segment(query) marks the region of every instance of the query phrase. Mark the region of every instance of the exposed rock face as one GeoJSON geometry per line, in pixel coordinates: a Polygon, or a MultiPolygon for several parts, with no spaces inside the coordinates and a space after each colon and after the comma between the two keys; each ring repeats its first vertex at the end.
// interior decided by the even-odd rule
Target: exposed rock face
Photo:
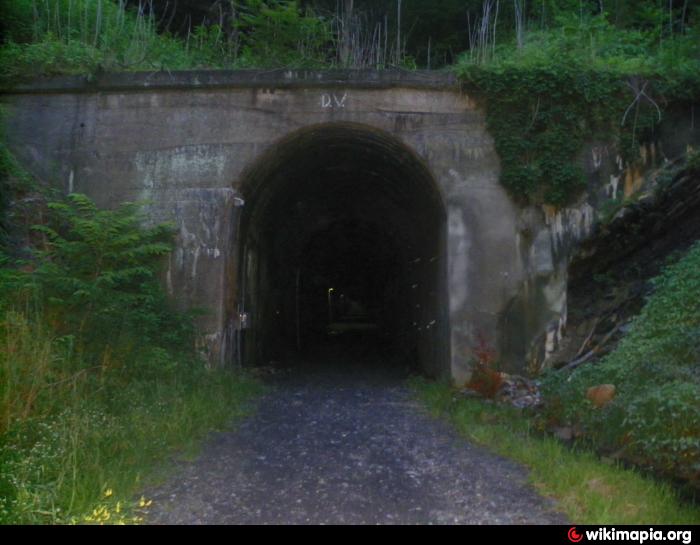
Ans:
{"type": "Polygon", "coordinates": [[[552,357],[552,363],[556,368],[584,358],[590,361],[611,351],[621,336],[627,331],[629,319],[640,311],[651,288],[649,280],[658,275],[668,258],[681,253],[700,237],[700,173],[678,167],[660,171],[653,179],[648,190],[626,205],[621,207],[607,223],[600,223],[596,235],[583,243],[573,259],[569,272],[568,303],[568,321],[565,339],[560,348],[552,357]]]}

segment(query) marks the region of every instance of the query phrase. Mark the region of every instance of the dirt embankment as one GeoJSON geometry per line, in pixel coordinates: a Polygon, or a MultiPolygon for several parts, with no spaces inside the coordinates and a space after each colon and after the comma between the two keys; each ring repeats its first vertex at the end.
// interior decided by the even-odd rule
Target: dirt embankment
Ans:
{"type": "Polygon", "coordinates": [[[700,236],[700,172],[691,169],[660,172],[652,188],[618,210],[609,221],[601,224],[596,235],[582,246],[569,268],[568,320],[566,336],[553,361],[555,368],[577,366],[593,361],[610,352],[628,329],[629,320],[639,313],[652,287],[650,280],[659,274],[664,265],[680,257],[700,236]]]}

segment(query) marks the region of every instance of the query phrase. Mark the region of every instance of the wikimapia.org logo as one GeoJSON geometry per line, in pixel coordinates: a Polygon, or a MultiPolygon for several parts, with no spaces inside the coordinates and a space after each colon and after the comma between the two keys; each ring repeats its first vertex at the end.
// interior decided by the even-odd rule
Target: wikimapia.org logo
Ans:
{"type": "Polygon", "coordinates": [[[648,541],[679,541],[686,545],[692,543],[692,530],[669,530],[667,531],[650,529],[646,530],[617,530],[614,528],[605,528],[601,527],[596,530],[586,530],[582,533],[578,532],[575,527],[571,527],[568,531],[567,536],[572,543],[580,543],[584,538],[584,534],[587,541],[630,541],[642,544],[648,541]]]}
{"type": "Polygon", "coordinates": [[[575,527],[572,527],[568,532],[568,537],[571,542],[576,543],[580,542],[583,538],[583,535],[577,532],[575,527]]]}

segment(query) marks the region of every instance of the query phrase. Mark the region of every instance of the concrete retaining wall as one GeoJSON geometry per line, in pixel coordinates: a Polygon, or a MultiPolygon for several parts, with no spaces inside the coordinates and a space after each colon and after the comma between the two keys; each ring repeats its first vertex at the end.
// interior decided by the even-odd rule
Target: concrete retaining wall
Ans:
{"type": "Polygon", "coordinates": [[[208,311],[200,320],[203,344],[212,362],[225,364],[230,358],[226,329],[230,319],[230,294],[238,257],[236,202],[245,174],[266,151],[273,150],[277,142],[305,127],[347,122],[382,131],[412,150],[423,160],[438,186],[446,214],[447,282],[449,305],[450,373],[458,383],[468,377],[471,350],[480,336],[500,349],[508,368],[522,369],[532,338],[558,335],[565,318],[565,266],[556,251],[564,237],[583,238],[592,227],[592,209],[586,205],[547,216],[540,210],[517,208],[499,183],[499,162],[481,110],[459,88],[453,76],[426,72],[339,71],[335,72],[246,71],[106,75],[90,82],[84,78],[56,78],[22,86],[1,96],[10,116],[7,123],[10,146],[33,173],[69,192],[85,192],[103,206],[113,206],[122,201],[148,200],[151,221],[174,220],[178,227],[177,247],[170,260],[166,278],[168,290],[186,307],[198,307],[208,311]]]}

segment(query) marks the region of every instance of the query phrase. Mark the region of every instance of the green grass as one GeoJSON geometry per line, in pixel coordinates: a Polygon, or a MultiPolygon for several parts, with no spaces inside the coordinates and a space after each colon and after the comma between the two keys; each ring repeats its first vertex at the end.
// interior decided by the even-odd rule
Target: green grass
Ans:
{"type": "Polygon", "coordinates": [[[8,22],[4,43],[0,43],[0,85],[11,86],[22,80],[62,74],[72,74],[93,76],[104,71],[146,71],[202,69],[261,68],[293,67],[298,68],[324,67],[330,64],[327,48],[332,41],[331,30],[327,20],[301,9],[294,1],[268,4],[256,1],[245,2],[239,7],[235,28],[223,28],[219,25],[197,26],[184,38],[158,32],[155,14],[126,7],[125,0],[52,0],[48,2],[29,0],[0,0],[0,11],[8,22]]]}
{"type": "Polygon", "coordinates": [[[538,436],[532,428],[531,420],[514,408],[462,397],[447,384],[416,380],[412,384],[417,394],[434,414],[448,418],[464,436],[502,455],[526,465],[531,471],[530,478],[533,485],[541,494],[556,499],[564,513],[576,524],[700,524],[700,508],[684,504],[670,486],[655,481],[616,464],[606,464],[592,453],[584,450],[572,450],[554,438],[538,436]]]}
{"type": "Polygon", "coordinates": [[[138,205],[125,205],[116,210],[100,210],[85,196],[72,195],[63,200],[46,204],[46,221],[31,230],[45,241],[32,249],[27,260],[18,260],[0,252],[0,524],[139,523],[149,502],[137,496],[165,473],[175,455],[192,457],[208,432],[228,426],[246,413],[248,401],[262,390],[260,384],[244,375],[208,368],[197,350],[192,316],[176,311],[157,280],[172,243],[169,226],[142,227],[138,205]]]}
{"type": "Polygon", "coordinates": [[[700,366],[700,243],[696,243],[683,257],[665,267],[663,271],[653,282],[654,289],[641,312],[631,323],[630,330],[613,352],[594,365],[584,365],[572,371],[551,371],[542,378],[543,392],[547,401],[544,417],[550,422],[582,429],[588,441],[601,450],[620,453],[625,459],[639,466],[649,467],[700,491],[700,366]],[[616,398],[600,410],[593,410],[585,396],[587,389],[600,384],[615,384],[616,398]]]}
{"type": "Polygon", "coordinates": [[[96,373],[73,374],[57,380],[55,345],[46,333],[27,323],[12,329],[13,339],[5,338],[0,348],[4,353],[2,360],[19,361],[31,371],[15,377],[16,382],[31,378],[31,386],[23,390],[6,412],[14,415],[11,426],[0,437],[0,523],[19,524],[106,522],[136,522],[143,515],[138,496],[144,488],[163,477],[175,457],[194,457],[204,437],[213,430],[224,429],[246,414],[251,399],[262,391],[261,384],[244,375],[206,370],[200,362],[180,363],[159,376],[121,379],[116,374],[106,378],[96,373]],[[36,354],[37,364],[32,366],[25,356],[30,353],[36,354]]]}

